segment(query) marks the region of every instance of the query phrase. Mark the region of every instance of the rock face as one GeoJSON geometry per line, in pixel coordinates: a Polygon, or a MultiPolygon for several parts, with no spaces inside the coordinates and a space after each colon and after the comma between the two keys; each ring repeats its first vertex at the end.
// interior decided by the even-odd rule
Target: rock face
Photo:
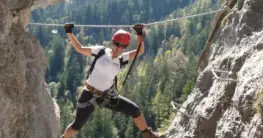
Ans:
{"type": "Polygon", "coordinates": [[[31,10],[34,10],[39,8],[43,8],[48,6],[52,4],[54,4],[65,0],[1,0],[1,3],[11,10],[19,10],[29,8],[31,7],[31,10]]]}
{"type": "Polygon", "coordinates": [[[34,0],[1,0],[1,3],[7,7],[8,8],[12,10],[15,9],[23,9],[28,8],[32,6],[34,0]]]}
{"type": "Polygon", "coordinates": [[[55,4],[63,1],[65,0],[34,0],[34,2],[31,8],[31,10],[34,10],[40,8],[45,8],[50,5],[53,4],[55,4]]]}
{"type": "Polygon", "coordinates": [[[5,0],[0,2],[0,80],[0,127],[0,138],[58,138],[59,132],[59,108],[47,91],[44,78],[45,68],[47,61],[44,51],[41,47],[39,41],[34,38],[31,34],[25,31],[25,28],[29,22],[30,14],[30,9],[24,5],[32,2],[29,0],[16,1],[12,0],[5,0]]]}
{"type": "MultiPolygon", "coordinates": [[[[199,75],[196,86],[183,105],[186,109],[181,108],[180,111],[192,115],[192,117],[188,117],[183,114],[178,112],[171,126],[168,131],[168,137],[171,138],[263,138],[263,126],[262,113],[255,110],[255,105],[258,100],[258,96],[263,90],[263,7],[263,0],[243,0],[241,3],[240,0],[234,7],[230,13],[226,16],[222,25],[215,37],[212,45],[212,49],[209,51],[210,55],[207,60],[209,61],[208,65],[199,75]],[[236,80],[238,81],[224,81],[216,79],[215,78],[211,70],[217,70],[230,71],[226,74],[222,73],[217,73],[220,78],[227,78],[236,80]]],[[[259,104],[261,109],[263,104],[261,100],[259,104]]]]}

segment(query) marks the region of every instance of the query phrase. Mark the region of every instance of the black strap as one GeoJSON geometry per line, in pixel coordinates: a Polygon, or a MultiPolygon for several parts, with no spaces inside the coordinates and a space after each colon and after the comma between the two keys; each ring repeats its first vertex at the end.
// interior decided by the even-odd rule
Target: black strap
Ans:
{"type": "Polygon", "coordinates": [[[86,79],[88,79],[89,76],[92,72],[96,63],[97,59],[98,59],[105,54],[105,48],[104,48],[100,50],[97,55],[93,54],[92,55],[92,56],[96,56],[95,57],[92,63],[90,68],[87,73],[86,79]]]}
{"type": "Polygon", "coordinates": [[[118,60],[120,60],[120,68],[121,68],[128,64],[128,60],[123,62],[123,57],[122,57],[118,60]]]}
{"type": "Polygon", "coordinates": [[[131,72],[133,66],[137,58],[139,51],[141,47],[141,43],[140,43],[137,49],[136,54],[132,63],[129,69],[123,82],[122,85],[124,85],[130,72],[131,72]]]}

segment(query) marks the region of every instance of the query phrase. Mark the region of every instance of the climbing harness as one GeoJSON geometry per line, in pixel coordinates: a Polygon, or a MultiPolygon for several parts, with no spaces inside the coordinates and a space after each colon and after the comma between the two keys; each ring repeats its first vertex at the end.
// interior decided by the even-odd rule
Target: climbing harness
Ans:
{"type": "MultiPolygon", "coordinates": [[[[101,108],[106,106],[108,104],[110,106],[114,106],[118,105],[119,101],[118,99],[118,102],[114,105],[110,104],[110,99],[114,98],[118,98],[118,94],[114,92],[113,91],[111,87],[110,89],[105,91],[100,94],[93,93],[93,97],[88,101],[83,103],[77,103],[77,108],[85,108],[92,105],[96,107],[97,106],[101,107],[101,108]]],[[[88,92],[93,92],[89,90],[88,90],[88,92]]]]}

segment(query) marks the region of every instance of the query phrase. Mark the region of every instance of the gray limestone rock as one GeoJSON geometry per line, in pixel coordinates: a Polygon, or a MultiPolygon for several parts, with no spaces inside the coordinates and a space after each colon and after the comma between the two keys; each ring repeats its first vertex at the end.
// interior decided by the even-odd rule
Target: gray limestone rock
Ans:
{"type": "Polygon", "coordinates": [[[6,6],[6,8],[10,9],[11,10],[19,10],[26,9],[31,7],[31,10],[39,9],[40,8],[44,8],[50,5],[58,3],[63,1],[65,0],[1,0],[1,3],[6,6]]]}
{"type": "Polygon", "coordinates": [[[41,47],[39,41],[29,33],[25,31],[25,28],[29,22],[30,10],[27,6],[21,6],[21,5],[30,3],[30,0],[24,2],[26,3],[20,3],[21,1],[12,1],[10,9],[10,4],[11,0],[0,1],[0,81],[0,126],[1,124],[0,133],[0,138],[58,138],[60,130],[59,125],[59,117],[60,119],[59,107],[48,92],[44,78],[45,70],[47,62],[47,58],[44,53],[44,51],[41,47]],[[16,9],[11,11],[12,7],[16,9]]]}
{"type": "Polygon", "coordinates": [[[0,19],[1,17],[0,24],[0,42],[5,39],[6,35],[9,34],[10,28],[12,24],[11,12],[9,11],[7,7],[0,2],[0,19]]]}
{"type": "Polygon", "coordinates": [[[207,67],[199,74],[196,86],[183,105],[187,110],[179,109],[195,117],[190,118],[180,113],[178,113],[168,131],[168,138],[263,138],[262,128],[263,130],[262,114],[256,112],[254,106],[257,100],[257,96],[263,87],[263,7],[263,0],[242,0],[235,7],[233,11],[228,15],[225,23],[219,31],[214,39],[213,47],[210,52],[209,62],[207,67]],[[216,79],[211,72],[213,69],[227,71],[227,74],[221,73],[216,74],[221,78],[237,80],[237,82],[233,81],[224,81],[216,79]]]}
{"type": "Polygon", "coordinates": [[[26,8],[28,8],[32,6],[34,0],[1,0],[1,1],[5,6],[11,10],[16,9],[20,10],[26,8]]]}

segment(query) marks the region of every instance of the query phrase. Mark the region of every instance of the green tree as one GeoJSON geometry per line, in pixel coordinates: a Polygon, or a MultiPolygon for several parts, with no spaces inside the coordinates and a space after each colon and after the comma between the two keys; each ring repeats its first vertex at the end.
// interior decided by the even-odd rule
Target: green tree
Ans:
{"type": "Polygon", "coordinates": [[[62,39],[60,35],[54,35],[52,40],[50,44],[51,46],[50,50],[48,52],[48,56],[49,60],[47,76],[48,76],[48,82],[51,81],[58,81],[58,73],[62,71],[63,71],[64,65],[65,49],[64,39],[62,39]]]}

